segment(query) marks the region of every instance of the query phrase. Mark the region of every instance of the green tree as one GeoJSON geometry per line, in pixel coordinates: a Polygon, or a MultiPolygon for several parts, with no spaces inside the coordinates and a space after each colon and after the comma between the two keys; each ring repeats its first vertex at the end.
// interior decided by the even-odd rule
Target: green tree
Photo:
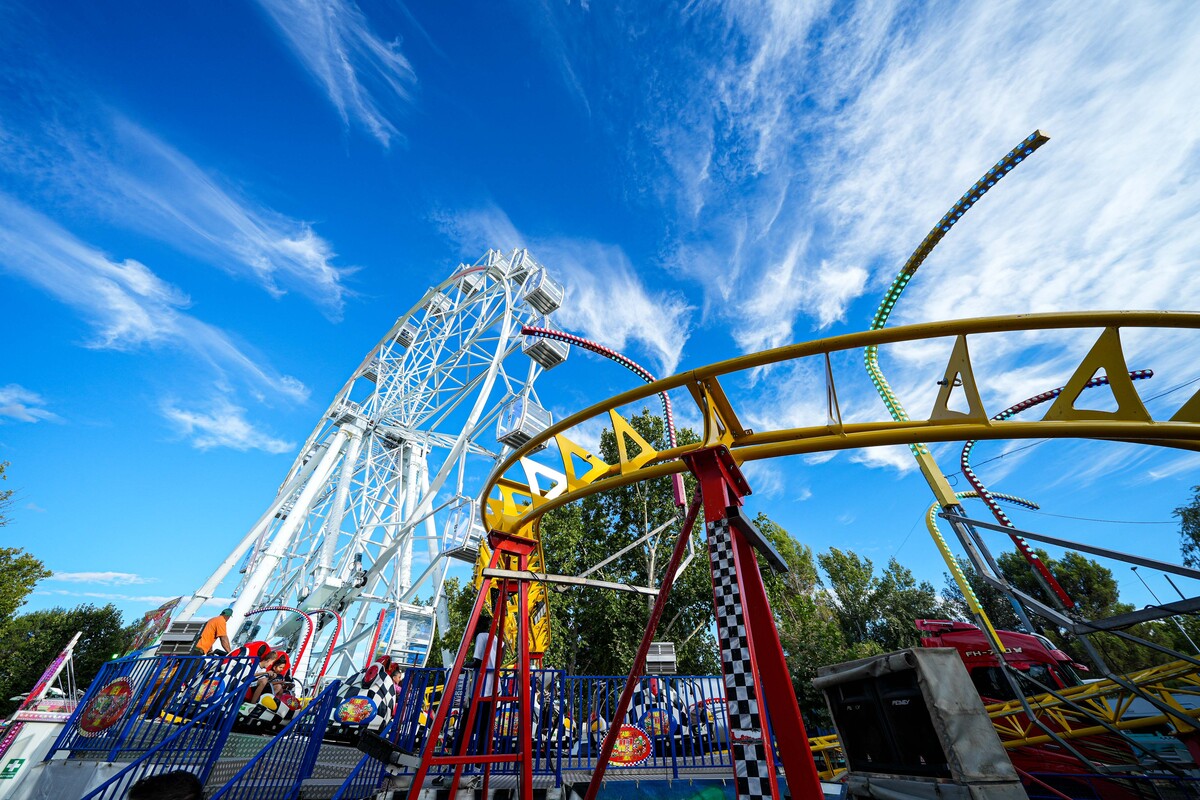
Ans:
{"type": "MultiPolygon", "coordinates": [[[[0,528],[7,524],[6,510],[12,505],[13,490],[10,489],[6,490],[0,490],[0,528]]],[[[7,477],[6,472],[10,462],[0,462],[0,481],[6,481],[7,477]]]]}
{"type": "Polygon", "coordinates": [[[1200,486],[1192,487],[1193,496],[1190,502],[1186,505],[1176,508],[1172,514],[1180,519],[1180,549],[1185,564],[1192,567],[1200,567],[1200,486]]]}
{"type": "MultiPolygon", "coordinates": [[[[42,562],[19,548],[0,548],[0,630],[6,624],[40,580],[51,575],[42,562]]],[[[13,489],[2,489],[0,493],[0,527],[4,527],[8,521],[6,510],[12,506],[13,489]]],[[[9,462],[0,462],[0,481],[6,481],[9,462]]]]}
{"type": "Polygon", "coordinates": [[[914,625],[915,619],[937,618],[941,616],[941,600],[933,586],[927,581],[916,581],[911,571],[892,557],[882,576],[877,591],[877,598],[879,614],[874,626],[872,638],[885,652],[917,646],[919,637],[914,625]]]}
{"type": "Polygon", "coordinates": [[[75,677],[79,688],[85,688],[104,663],[127,649],[130,633],[123,625],[120,611],[112,603],[99,608],[88,603],[69,610],[59,607],[19,615],[7,624],[0,633],[0,713],[7,715],[19,704],[9,698],[29,691],[47,666],[77,631],[83,632],[73,655],[75,677]]]}
{"type": "MultiPolygon", "coordinates": [[[[1020,626],[1020,621],[1007,595],[1003,592],[984,582],[969,559],[959,556],[957,562],[985,613],[997,630],[1017,630],[1020,626]]],[[[943,593],[947,614],[951,618],[972,623],[976,622],[961,590],[950,574],[944,573],[945,585],[943,593]]],[[[1022,569],[1028,569],[1027,565],[1022,564],[1022,569]]]]}
{"type": "Polygon", "coordinates": [[[892,558],[881,576],[876,576],[873,562],[853,552],[833,548],[817,557],[828,577],[836,603],[838,619],[846,642],[857,657],[916,646],[919,638],[913,622],[917,619],[943,616],[942,603],[934,587],[927,581],[917,581],[908,569],[892,558]]]}
{"type": "Polygon", "coordinates": [[[51,575],[42,562],[19,548],[0,548],[0,630],[6,624],[32,591],[38,581],[51,575]]]}
{"type": "Polygon", "coordinates": [[[877,587],[877,580],[874,575],[874,566],[870,559],[862,558],[852,551],[843,551],[837,548],[831,548],[828,552],[818,555],[818,562],[827,574],[836,604],[839,623],[846,641],[850,643],[864,643],[870,641],[870,628],[876,614],[872,599],[877,587]]]}
{"type": "MultiPolygon", "coordinates": [[[[1077,606],[1080,614],[1087,619],[1099,619],[1132,611],[1134,606],[1120,601],[1118,584],[1111,570],[1094,560],[1070,550],[1060,559],[1053,559],[1039,547],[1035,552],[1077,606]]],[[[1167,661],[1171,658],[1110,633],[1094,633],[1087,637],[1112,671],[1120,673],[1167,661]]],[[[1041,586],[1037,578],[1018,552],[1005,552],[998,557],[997,563],[1016,588],[1052,606],[1056,602],[1041,586]]],[[[1161,621],[1129,627],[1128,632],[1143,639],[1179,649],[1182,637],[1173,625],[1161,621]]],[[[1051,628],[1042,632],[1076,659],[1095,670],[1097,666],[1079,642],[1051,628]]]]}
{"type": "Polygon", "coordinates": [[[793,539],[786,530],[760,512],[754,522],[788,564],[788,572],[780,574],[773,571],[759,554],[759,565],[775,619],[785,657],[802,713],[808,727],[829,727],[832,723],[822,694],[814,689],[811,683],[821,665],[835,663],[857,657],[846,644],[836,609],[824,590],[810,548],[793,539]]]}

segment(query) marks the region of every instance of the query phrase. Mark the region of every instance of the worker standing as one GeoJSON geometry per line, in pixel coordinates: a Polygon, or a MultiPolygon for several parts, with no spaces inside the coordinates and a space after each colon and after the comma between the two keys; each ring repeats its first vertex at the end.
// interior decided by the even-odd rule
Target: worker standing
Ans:
{"type": "Polygon", "coordinates": [[[227,633],[227,622],[233,613],[232,608],[224,608],[220,614],[208,620],[202,630],[192,649],[192,655],[228,654],[232,649],[227,633]],[[218,653],[214,646],[219,641],[222,648],[218,653]]]}

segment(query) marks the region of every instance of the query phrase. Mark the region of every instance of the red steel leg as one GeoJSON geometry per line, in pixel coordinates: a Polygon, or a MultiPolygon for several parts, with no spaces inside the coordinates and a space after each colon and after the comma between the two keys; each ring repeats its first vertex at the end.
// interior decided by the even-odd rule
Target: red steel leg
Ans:
{"type": "MultiPolygon", "coordinates": [[[[522,749],[520,796],[522,800],[533,800],[532,753],[533,748],[532,735],[530,685],[531,680],[529,646],[529,581],[521,581],[519,585],[518,644],[518,658],[519,662],[518,677],[519,682],[518,690],[521,726],[518,748],[522,749]]],[[[528,554],[522,554],[519,559],[519,569],[523,572],[528,569],[528,554]]]]}
{"type": "Polygon", "coordinates": [[[675,575],[685,553],[700,506],[700,497],[693,498],[663,579],[642,640],[618,702],[613,721],[607,733],[585,796],[585,800],[594,800],[602,781],[623,720],[628,711],[634,689],[643,672],[645,660],[673,584],[675,575]]]}
{"type": "Polygon", "coordinates": [[[765,711],[769,711],[781,747],[782,760],[793,797],[817,800],[821,794],[802,721],[753,549],[729,522],[727,508],[739,506],[750,489],[725,447],[718,446],[684,456],[699,481],[704,502],[715,611],[737,798],[741,800],[781,796],[772,745],[768,738],[765,711]]]}
{"type": "MultiPolygon", "coordinates": [[[[421,761],[410,785],[419,793],[434,758],[434,752],[443,730],[452,702],[447,702],[447,690],[452,693],[462,672],[468,649],[472,641],[472,633],[482,612],[490,583],[490,579],[485,579],[472,611],[454,663],[448,676],[439,706],[432,723],[422,755],[421,761]]],[[[498,562],[501,554],[497,548],[492,554],[489,567],[494,568],[498,562]]]]}
{"type": "Polygon", "coordinates": [[[779,752],[792,797],[822,800],[823,793],[795,693],[754,550],[739,531],[733,531],[747,620],[755,645],[755,659],[774,738],[780,743],[779,752]]]}

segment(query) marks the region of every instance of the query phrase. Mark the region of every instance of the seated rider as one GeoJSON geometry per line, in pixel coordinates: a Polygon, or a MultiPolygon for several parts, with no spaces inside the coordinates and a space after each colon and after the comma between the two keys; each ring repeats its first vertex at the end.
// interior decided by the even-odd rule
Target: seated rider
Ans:
{"type": "Polygon", "coordinates": [[[251,703],[257,703],[262,694],[267,690],[276,674],[275,668],[281,657],[287,658],[283,651],[269,652],[260,659],[256,672],[256,680],[254,685],[247,691],[246,700],[251,703]]]}
{"type": "Polygon", "coordinates": [[[281,649],[274,652],[276,658],[268,674],[270,693],[276,697],[281,697],[290,691],[294,683],[290,675],[290,662],[287,653],[281,649]]]}

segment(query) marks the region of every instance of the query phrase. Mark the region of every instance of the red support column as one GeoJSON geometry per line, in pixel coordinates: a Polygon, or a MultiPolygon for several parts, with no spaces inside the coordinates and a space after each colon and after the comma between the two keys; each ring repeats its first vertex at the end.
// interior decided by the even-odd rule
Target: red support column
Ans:
{"type": "Polygon", "coordinates": [[[764,714],[764,707],[774,726],[791,795],[795,798],[818,800],[823,797],[808,742],[753,549],[738,528],[730,525],[727,509],[742,504],[741,498],[750,493],[750,488],[724,445],[687,454],[685,461],[699,481],[703,498],[714,596],[714,606],[733,759],[736,796],[741,800],[782,796],[764,714]]]}
{"type": "MultiPolygon", "coordinates": [[[[529,684],[531,680],[528,635],[528,580],[485,578],[469,619],[455,662],[449,673],[416,773],[410,786],[409,795],[415,798],[422,789],[430,767],[436,765],[453,765],[455,770],[449,789],[452,797],[456,794],[464,766],[472,764],[484,766],[483,784],[485,796],[492,764],[521,762],[520,800],[532,800],[532,732],[529,684]],[[486,681],[478,679],[473,687],[468,711],[459,722],[462,732],[456,752],[451,755],[435,755],[446,725],[454,691],[475,638],[474,634],[493,583],[499,585],[492,623],[489,629],[482,670],[487,670],[486,654],[495,646],[497,653],[490,694],[491,711],[480,753],[472,754],[467,752],[486,681]],[[517,631],[518,639],[517,693],[513,696],[501,695],[499,670],[503,657],[504,618],[509,594],[516,592],[520,620],[517,631]],[[500,701],[518,703],[522,735],[518,737],[517,753],[496,755],[490,751],[496,707],[500,701]]],[[[536,542],[523,537],[492,531],[488,539],[493,549],[489,569],[500,567],[528,571],[528,555],[536,548],[536,542]]]]}

